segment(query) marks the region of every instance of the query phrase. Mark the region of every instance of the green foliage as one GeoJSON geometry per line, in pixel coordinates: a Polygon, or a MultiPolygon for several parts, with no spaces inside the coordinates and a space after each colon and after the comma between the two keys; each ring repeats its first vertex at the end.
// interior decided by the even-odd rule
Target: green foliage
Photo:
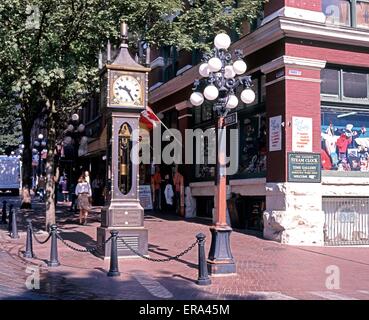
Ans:
{"type": "Polygon", "coordinates": [[[18,115],[18,109],[12,106],[8,106],[7,102],[0,101],[0,154],[4,154],[8,151],[14,150],[18,148],[19,144],[21,144],[21,137],[22,133],[21,131],[21,127],[18,115]]]}
{"type": "Polygon", "coordinates": [[[189,50],[196,48],[207,50],[216,32],[233,29],[239,32],[242,21],[246,19],[251,20],[255,18],[263,0],[194,0],[190,1],[176,0],[0,0],[0,98],[7,100],[8,104],[19,105],[22,123],[32,124],[46,105],[55,103],[57,113],[68,113],[82,104],[98,87],[97,53],[109,39],[115,44],[119,44],[119,24],[122,19],[128,22],[131,32],[131,41],[143,40],[157,46],[164,45],[172,45],[189,50]]]}

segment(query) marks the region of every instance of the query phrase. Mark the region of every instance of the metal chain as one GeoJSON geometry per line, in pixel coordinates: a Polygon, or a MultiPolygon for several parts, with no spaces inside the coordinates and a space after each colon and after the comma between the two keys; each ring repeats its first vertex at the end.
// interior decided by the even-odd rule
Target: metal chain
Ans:
{"type": "Polygon", "coordinates": [[[43,241],[39,240],[36,235],[34,231],[32,225],[31,228],[32,234],[34,238],[36,241],[37,242],[40,244],[45,244],[50,238],[51,237],[51,233],[49,233],[48,237],[43,241]]]}
{"type": "MultiPolygon", "coordinates": [[[[88,252],[91,253],[96,251],[98,247],[103,247],[97,244],[96,243],[96,247],[90,248],[80,249],[75,247],[70,244],[65,240],[58,234],[57,233],[57,238],[62,241],[62,243],[68,247],[69,248],[77,252],[86,253],[88,252]]],[[[104,245],[110,241],[112,237],[111,235],[105,242],[104,240],[104,245]]]]}
{"type": "Polygon", "coordinates": [[[168,262],[172,260],[176,260],[182,256],[186,254],[190,251],[198,244],[198,240],[197,240],[186,249],[180,253],[175,256],[172,256],[168,258],[160,259],[156,259],[147,257],[143,255],[136,250],[132,248],[129,244],[126,243],[122,237],[118,237],[118,238],[127,248],[140,257],[147,260],[154,262],[168,262]]]}

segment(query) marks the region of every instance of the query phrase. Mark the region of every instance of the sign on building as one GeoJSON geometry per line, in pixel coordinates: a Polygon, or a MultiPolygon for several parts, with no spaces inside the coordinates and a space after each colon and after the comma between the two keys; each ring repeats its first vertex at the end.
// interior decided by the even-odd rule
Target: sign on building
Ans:
{"type": "Polygon", "coordinates": [[[320,154],[312,153],[288,153],[288,182],[317,183],[321,183],[321,158],[320,154]]]}
{"type": "Polygon", "coordinates": [[[140,185],[139,188],[139,197],[141,206],[145,209],[143,210],[152,210],[153,208],[152,196],[151,191],[151,186],[149,185],[140,185]]]}
{"type": "Polygon", "coordinates": [[[282,127],[281,129],[282,123],[282,117],[280,114],[279,116],[271,117],[269,121],[269,151],[278,151],[282,150],[282,127]]]}
{"type": "Polygon", "coordinates": [[[312,152],[312,134],[313,136],[312,127],[312,118],[300,117],[292,117],[292,152],[312,152]]]}

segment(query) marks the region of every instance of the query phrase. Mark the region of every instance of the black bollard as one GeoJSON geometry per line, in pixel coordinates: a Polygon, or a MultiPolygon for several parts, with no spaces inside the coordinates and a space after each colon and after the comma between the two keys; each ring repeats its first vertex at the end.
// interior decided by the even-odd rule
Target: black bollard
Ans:
{"type": "Polygon", "coordinates": [[[32,221],[31,219],[27,219],[28,226],[27,227],[27,233],[26,246],[26,250],[23,255],[26,258],[33,258],[34,256],[33,252],[32,235],[32,221]]]}
{"type": "Polygon", "coordinates": [[[17,223],[16,212],[15,210],[13,211],[12,209],[12,223],[11,238],[14,239],[18,239],[19,237],[17,227],[17,223]]]}
{"type": "Polygon", "coordinates": [[[118,263],[117,241],[118,231],[114,230],[113,230],[111,232],[112,237],[111,240],[111,249],[110,264],[110,268],[108,273],[107,276],[111,277],[118,276],[120,275],[118,263]]]}
{"type": "Polygon", "coordinates": [[[50,261],[48,262],[48,266],[51,267],[56,267],[60,265],[59,261],[58,260],[57,241],[57,227],[54,223],[50,228],[51,228],[51,242],[50,261]]]}
{"type": "Polygon", "coordinates": [[[8,223],[7,222],[7,216],[6,207],[7,201],[5,200],[3,201],[2,214],[2,219],[1,223],[4,224],[8,223]]]}
{"type": "Polygon", "coordinates": [[[205,240],[206,236],[204,234],[200,233],[196,235],[196,237],[198,241],[198,250],[199,248],[198,255],[198,261],[199,259],[198,266],[198,280],[195,282],[199,285],[209,285],[211,284],[211,280],[208,275],[207,265],[205,255],[205,240]]]}
{"type": "Polygon", "coordinates": [[[10,234],[12,232],[12,228],[13,212],[13,204],[11,204],[9,205],[8,224],[8,230],[10,234]]]}

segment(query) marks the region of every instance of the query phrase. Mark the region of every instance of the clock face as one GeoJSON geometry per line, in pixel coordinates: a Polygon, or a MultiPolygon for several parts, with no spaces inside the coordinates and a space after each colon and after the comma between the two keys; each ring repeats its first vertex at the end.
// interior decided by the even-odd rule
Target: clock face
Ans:
{"type": "Polygon", "coordinates": [[[139,79],[131,75],[121,75],[114,81],[113,86],[113,92],[112,96],[114,104],[119,104],[138,105],[142,103],[141,100],[142,95],[140,81],[139,83],[139,79]]]}

